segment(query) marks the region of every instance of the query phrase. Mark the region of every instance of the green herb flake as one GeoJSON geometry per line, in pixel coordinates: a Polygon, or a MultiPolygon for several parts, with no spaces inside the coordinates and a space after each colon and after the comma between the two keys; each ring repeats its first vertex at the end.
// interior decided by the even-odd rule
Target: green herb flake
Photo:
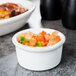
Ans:
{"type": "Polygon", "coordinates": [[[20,36],[20,43],[23,44],[25,39],[25,37],[24,36],[20,36]]]}
{"type": "Polygon", "coordinates": [[[25,44],[29,44],[30,42],[29,41],[25,41],[25,44]]]}
{"type": "Polygon", "coordinates": [[[37,35],[40,36],[40,33],[37,35]]]}
{"type": "Polygon", "coordinates": [[[38,47],[43,47],[42,44],[42,42],[36,42],[35,46],[36,45],[38,47]]]}
{"type": "Polygon", "coordinates": [[[55,35],[56,39],[58,36],[59,35],[55,35]]]}

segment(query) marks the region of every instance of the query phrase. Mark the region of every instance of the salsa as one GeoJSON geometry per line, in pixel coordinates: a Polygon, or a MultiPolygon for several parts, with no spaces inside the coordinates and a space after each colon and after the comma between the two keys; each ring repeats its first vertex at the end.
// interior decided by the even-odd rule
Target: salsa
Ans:
{"type": "Polygon", "coordinates": [[[26,32],[20,35],[17,39],[17,41],[21,44],[33,47],[42,47],[51,46],[56,44],[61,41],[61,40],[60,36],[59,36],[57,31],[55,31],[51,34],[48,33],[43,30],[41,33],[37,34],[30,32],[26,32]]]}
{"type": "Polygon", "coordinates": [[[23,7],[23,6],[19,4],[11,3],[3,3],[5,4],[1,4],[0,7],[0,20],[3,19],[5,19],[16,16],[25,12],[29,10],[24,8],[23,7]]]}

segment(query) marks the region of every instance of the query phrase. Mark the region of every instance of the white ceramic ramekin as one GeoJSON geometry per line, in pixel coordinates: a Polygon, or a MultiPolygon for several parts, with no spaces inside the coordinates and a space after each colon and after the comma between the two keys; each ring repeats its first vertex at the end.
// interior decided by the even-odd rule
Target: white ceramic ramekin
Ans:
{"type": "Polygon", "coordinates": [[[0,20],[0,36],[10,33],[22,27],[23,25],[24,27],[24,25],[27,21],[34,10],[35,9],[35,5],[29,1],[25,0],[0,0],[0,4],[6,3],[10,2],[18,4],[21,4],[24,8],[29,9],[28,11],[24,13],[10,18],[2,20],[0,20]]]}
{"type": "Polygon", "coordinates": [[[17,37],[18,39],[19,35],[25,32],[26,32],[30,31],[35,33],[39,33],[43,30],[46,31],[46,32],[51,34],[54,30],[55,31],[56,30],[45,28],[40,28],[38,29],[30,29],[24,30],[20,32],[19,32],[13,36],[12,40],[14,45],[15,45],[17,56],[19,64],[23,67],[30,70],[41,71],[47,70],[55,67],[59,64],[61,60],[62,52],[63,45],[65,41],[65,36],[60,32],[57,34],[61,37],[61,41],[55,45],[46,47],[33,47],[25,46],[17,42],[17,37]]]}

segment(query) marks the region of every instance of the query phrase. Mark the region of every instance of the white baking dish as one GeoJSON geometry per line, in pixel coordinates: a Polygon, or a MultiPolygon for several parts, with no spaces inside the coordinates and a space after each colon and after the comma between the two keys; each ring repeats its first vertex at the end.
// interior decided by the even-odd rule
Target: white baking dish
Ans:
{"type": "Polygon", "coordinates": [[[35,8],[34,4],[29,1],[25,0],[0,0],[0,4],[11,2],[13,3],[20,4],[25,8],[29,10],[28,11],[24,13],[10,18],[2,20],[0,20],[0,36],[10,33],[22,27],[23,25],[24,27],[24,25],[27,21],[34,10],[35,8]]]}
{"type": "Polygon", "coordinates": [[[30,29],[24,30],[20,32],[19,32],[13,36],[12,40],[14,45],[15,45],[17,56],[19,64],[23,67],[30,70],[41,71],[50,69],[55,67],[60,63],[62,54],[63,45],[65,41],[65,36],[60,32],[57,34],[61,37],[61,41],[55,45],[46,47],[33,47],[25,46],[17,42],[17,37],[18,39],[19,35],[25,32],[30,31],[36,33],[40,33],[42,30],[46,31],[46,32],[51,34],[54,30],[55,31],[56,30],[45,28],[40,28],[38,29],[30,29]]]}

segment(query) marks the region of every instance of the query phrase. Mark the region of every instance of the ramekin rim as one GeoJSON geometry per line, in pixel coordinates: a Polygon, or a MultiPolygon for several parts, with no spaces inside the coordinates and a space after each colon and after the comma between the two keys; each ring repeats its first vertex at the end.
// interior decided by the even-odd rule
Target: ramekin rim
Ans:
{"type": "MultiPolygon", "coordinates": [[[[51,51],[63,45],[66,39],[64,35],[64,34],[57,30],[58,32],[62,34],[63,38],[61,41],[56,44],[52,46],[42,47],[33,47],[25,46],[19,43],[18,42],[16,38],[17,38],[16,35],[24,31],[25,31],[25,30],[23,30],[17,33],[12,37],[12,41],[15,46],[20,48],[24,50],[26,49],[28,51],[33,52],[44,52],[51,51]],[[36,49],[36,51],[34,50],[31,49],[36,49]],[[44,51],[42,51],[42,50],[43,50],[44,51]]],[[[44,29],[54,30],[56,29],[43,28],[39,28],[41,29],[45,30],[44,29]]],[[[32,30],[35,28],[30,28],[32,30]]],[[[30,29],[26,29],[27,32],[27,30],[28,30],[30,29]]]]}

